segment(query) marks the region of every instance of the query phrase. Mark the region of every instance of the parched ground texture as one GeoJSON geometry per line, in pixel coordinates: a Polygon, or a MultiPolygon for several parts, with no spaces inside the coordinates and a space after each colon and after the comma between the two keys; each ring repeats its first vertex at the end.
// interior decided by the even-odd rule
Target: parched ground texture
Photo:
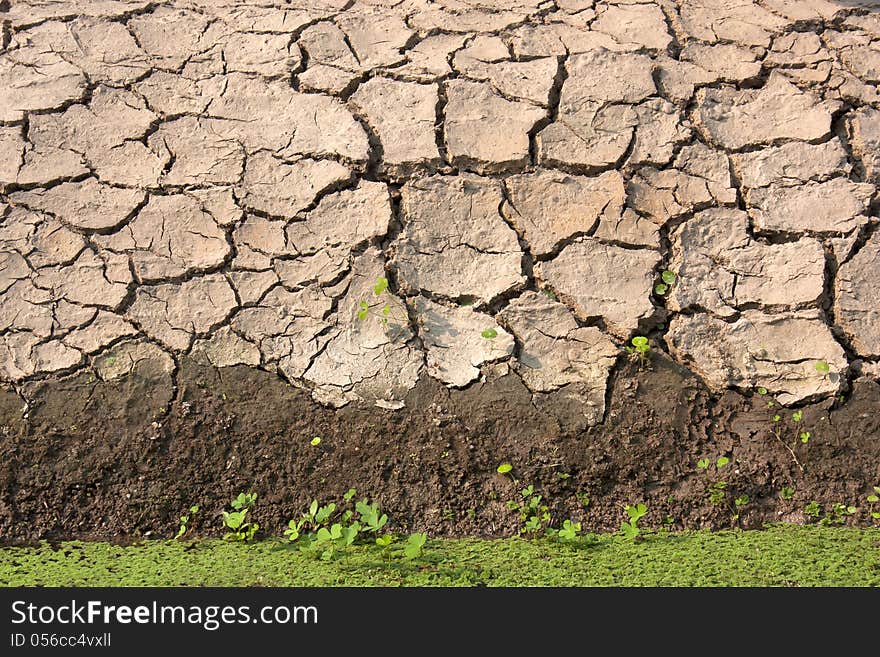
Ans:
{"type": "MultiPolygon", "coordinates": [[[[880,150],[880,2],[872,0],[439,0],[0,1],[0,540],[163,533],[181,510],[197,500],[216,513],[236,491],[254,487],[265,501],[264,526],[278,529],[305,501],[357,487],[382,502],[399,525],[447,533],[505,533],[517,525],[504,503],[523,482],[540,486],[558,514],[579,515],[598,529],[619,526],[621,504],[647,500],[652,518],[690,526],[801,519],[806,502],[857,504],[880,480],[880,232],[876,231],[880,150]],[[650,337],[651,357],[638,364],[624,350],[636,334],[650,337]],[[698,459],[730,456],[730,470],[698,472],[698,459]],[[728,487],[724,503],[707,502],[708,486],[722,478],[728,487]],[[515,464],[511,478],[494,473],[499,462],[515,464]],[[657,287],[665,270],[677,275],[667,289],[657,287]],[[789,417],[793,406],[806,408],[800,425],[789,417]]],[[[849,522],[871,518],[862,508],[849,522]]]]}

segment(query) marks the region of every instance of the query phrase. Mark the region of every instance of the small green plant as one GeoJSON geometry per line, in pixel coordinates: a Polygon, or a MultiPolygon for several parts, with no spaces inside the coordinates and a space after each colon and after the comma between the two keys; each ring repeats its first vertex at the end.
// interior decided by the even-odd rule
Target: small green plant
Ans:
{"type": "Polygon", "coordinates": [[[707,477],[707,485],[706,494],[709,501],[713,506],[718,506],[724,501],[727,487],[727,482],[719,477],[720,471],[729,464],[730,458],[722,455],[716,458],[714,462],[715,477],[712,476],[710,469],[713,464],[709,458],[702,458],[697,461],[697,469],[705,472],[707,477]]]}
{"type": "Polygon", "coordinates": [[[636,336],[631,339],[631,346],[626,346],[626,351],[632,355],[636,356],[638,360],[640,368],[646,364],[648,360],[650,352],[650,346],[647,337],[643,336],[636,336]]]}
{"type": "Polygon", "coordinates": [[[714,506],[718,506],[724,501],[727,484],[724,480],[721,480],[714,482],[709,486],[708,495],[709,502],[714,506]]]}
{"type": "Polygon", "coordinates": [[[175,539],[181,539],[187,531],[191,518],[195,516],[199,511],[199,505],[192,505],[189,509],[188,514],[181,515],[179,519],[180,525],[177,534],[175,535],[175,539]]]}
{"type": "Polygon", "coordinates": [[[481,333],[481,337],[485,339],[492,339],[496,338],[498,334],[496,329],[491,328],[486,328],[481,333]]]}
{"type": "Polygon", "coordinates": [[[388,292],[389,282],[386,277],[378,276],[372,288],[373,299],[369,300],[364,299],[359,302],[356,316],[359,321],[365,321],[370,315],[375,316],[380,324],[387,329],[390,319],[396,320],[401,326],[408,325],[409,319],[408,312],[402,302],[388,292]]]}
{"type": "Polygon", "coordinates": [[[589,493],[585,491],[578,491],[575,495],[577,500],[584,508],[588,508],[590,504],[591,500],[589,493]]]}
{"type": "Polygon", "coordinates": [[[643,531],[638,526],[639,521],[647,512],[646,504],[640,503],[634,506],[625,506],[624,509],[629,519],[628,521],[622,522],[620,532],[627,540],[636,541],[643,531]]]}
{"type": "Polygon", "coordinates": [[[772,434],[781,445],[788,451],[791,456],[793,461],[803,473],[805,468],[799,459],[795,450],[799,445],[806,445],[812,437],[811,432],[802,426],[804,411],[799,409],[793,412],[790,417],[791,424],[787,426],[781,413],[774,413],[771,419],[773,423],[773,427],[772,434]]]}
{"type": "Polygon", "coordinates": [[[426,533],[413,533],[415,534],[410,534],[403,548],[404,557],[409,560],[414,560],[421,556],[427,537],[426,533]]]}
{"type": "Polygon", "coordinates": [[[658,296],[662,296],[666,295],[670,288],[676,281],[676,275],[673,271],[665,270],[661,273],[660,282],[656,283],[654,287],[654,291],[658,296]]]}
{"type": "Polygon", "coordinates": [[[558,530],[558,538],[564,541],[571,541],[577,538],[577,536],[581,533],[582,525],[580,522],[574,522],[567,518],[563,523],[562,528],[558,530]]]}
{"type": "Polygon", "coordinates": [[[880,520],[880,511],[878,511],[877,506],[878,502],[880,502],[880,486],[873,486],[873,492],[868,495],[866,499],[869,505],[869,510],[872,520],[880,520]]]}
{"type": "Polygon", "coordinates": [[[736,498],[734,502],[736,507],[743,507],[749,503],[750,499],[747,495],[743,495],[736,498]]]}
{"type": "Polygon", "coordinates": [[[501,463],[497,468],[497,472],[500,474],[507,474],[511,472],[513,468],[512,464],[508,463],[501,463]]]}
{"type": "Polygon", "coordinates": [[[334,502],[323,505],[314,499],[299,519],[291,519],[284,533],[290,543],[296,544],[302,553],[324,560],[330,560],[359,540],[366,540],[370,535],[378,546],[383,548],[383,556],[391,556],[387,549],[396,540],[393,534],[378,535],[387,526],[388,516],[379,509],[378,505],[365,498],[353,503],[356,493],[356,488],[350,488],[342,495],[342,502],[338,505],[334,502]]]}
{"type": "Polygon", "coordinates": [[[322,441],[321,437],[316,436],[311,439],[310,444],[310,445],[314,446],[318,446],[320,445],[322,441]]]}
{"type": "Polygon", "coordinates": [[[259,524],[248,520],[247,513],[252,510],[258,496],[254,493],[245,493],[241,492],[231,503],[233,512],[223,511],[222,514],[225,527],[229,530],[224,536],[224,540],[243,542],[251,542],[259,528],[259,524]]]}
{"type": "Polygon", "coordinates": [[[821,373],[821,374],[825,375],[829,374],[830,370],[830,365],[826,361],[820,360],[815,362],[814,366],[817,372],[821,373]]]}
{"type": "Polygon", "coordinates": [[[362,529],[369,532],[376,533],[385,526],[388,520],[388,516],[380,511],[377,504],[371,503],[365,499],[356,503],[356,510],[359,515],[360,524],[362,529]]]}
{"type": "Polygon", "coordinates": [[[847,505],[839,502],[832,504],[831,511],[824,516],[820,521],[820,525],[840,525],[844,524],[846,517],[854,515],[858,512],[858,508],[852,505],[847,505]]]}
{"type": "Polygon", "coordinates": [[[760,387],[760,386],[756,388],[756,392],[760,395],[765,396],[763,395],[767,395],[768,391],[765,387],[760,387]]]}
{"type": "Polygon", "coordinates": [[[795,489],[791,487],[786,486],[781,489],[780,493],[780,497],[784,500],[790,500],[794,497],[795,489]]]}
{"type": "Polygon", "coordinates": [[[814,518],[818,518],[821,513],[821,507],[817,501],[813,500],[805,506],[804,511],[805,515],[814,518]]]}
{"type": "Polygon", "coordinates": [[[532,484],[520,490],[521,499],[508,501],[508,508],[513,511],[517,511],[523,524],[520,530],[521,534],[535,536],[544,531],[549,527],[550,520],[549,507],[542,503],[543,497],[535,492],[532,484]]]}

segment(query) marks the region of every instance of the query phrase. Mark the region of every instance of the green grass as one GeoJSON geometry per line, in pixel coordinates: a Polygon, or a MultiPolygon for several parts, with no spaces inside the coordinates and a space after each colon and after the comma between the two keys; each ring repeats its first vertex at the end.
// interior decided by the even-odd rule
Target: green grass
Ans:
{"type": "Polygon", "coordinates": [[[759,531],[692,532],[648,535],[644,541],[628,542],[618,536],[602,535],[568,545],[552,541],[453,539],[430,539],[420,560],[409,562],[397,557],[387,562],[374,546],[357,546],[328,563],[289,550],[277,539],[246,545],[209,540],[195,542],[153,541],[125,547],[102,543],[69,542],[59,546],[13,547],[0,550],[0,586],[374,586],[880,586],[880,529],[781,525],[759,531]]]}

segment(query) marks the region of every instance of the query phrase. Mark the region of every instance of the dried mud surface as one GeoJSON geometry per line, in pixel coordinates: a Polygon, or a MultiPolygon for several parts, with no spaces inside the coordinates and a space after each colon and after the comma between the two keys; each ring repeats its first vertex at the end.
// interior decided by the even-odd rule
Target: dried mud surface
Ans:
{"type": "Polygon", "coordinates": [[[624,503],[647,502],[651,523],[687,527],[803,520],[807,502],[860,506],[845,522],[871,522],[863,499],[880,480],[880,240],[877,187],[880,177],[880,4],[874,0],[222,0],[101,0],[6,0],[0,11],[0,541],[167,536],[189,504],[206,509],[195,531],[217,532],[219,511],[238,491],[253,488],[260,496],[256,518],[275,533],[312,498],[335,499],[351,486],[381,502],[395,526],[446,534],[510,534],[518,527],[505,502],[530,483],[548,498],[556,522],[571,516],[595,530],[618,528],[624,503]],[[624,350],[636,335],[649,338],[652,357],[641,368],[624,350]],[[727,486],[722,504],[708,502],[708,485],[722,478],[727,486]],[[724,470],[697,471],[698,459],[731,458],[724,470]],[[495,473],[501,461],[514,464],[513,477],[495,473]]]}

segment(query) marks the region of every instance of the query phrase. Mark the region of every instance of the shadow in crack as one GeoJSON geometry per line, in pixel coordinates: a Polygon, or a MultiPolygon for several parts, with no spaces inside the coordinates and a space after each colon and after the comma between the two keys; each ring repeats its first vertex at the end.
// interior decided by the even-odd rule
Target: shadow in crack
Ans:
{"type": "Polygon", "coordinates": [[[832,0],[832,3],[845,8],[860,9],[865,9],[871,11],[880,11],[880,0],[832,0]]]}

